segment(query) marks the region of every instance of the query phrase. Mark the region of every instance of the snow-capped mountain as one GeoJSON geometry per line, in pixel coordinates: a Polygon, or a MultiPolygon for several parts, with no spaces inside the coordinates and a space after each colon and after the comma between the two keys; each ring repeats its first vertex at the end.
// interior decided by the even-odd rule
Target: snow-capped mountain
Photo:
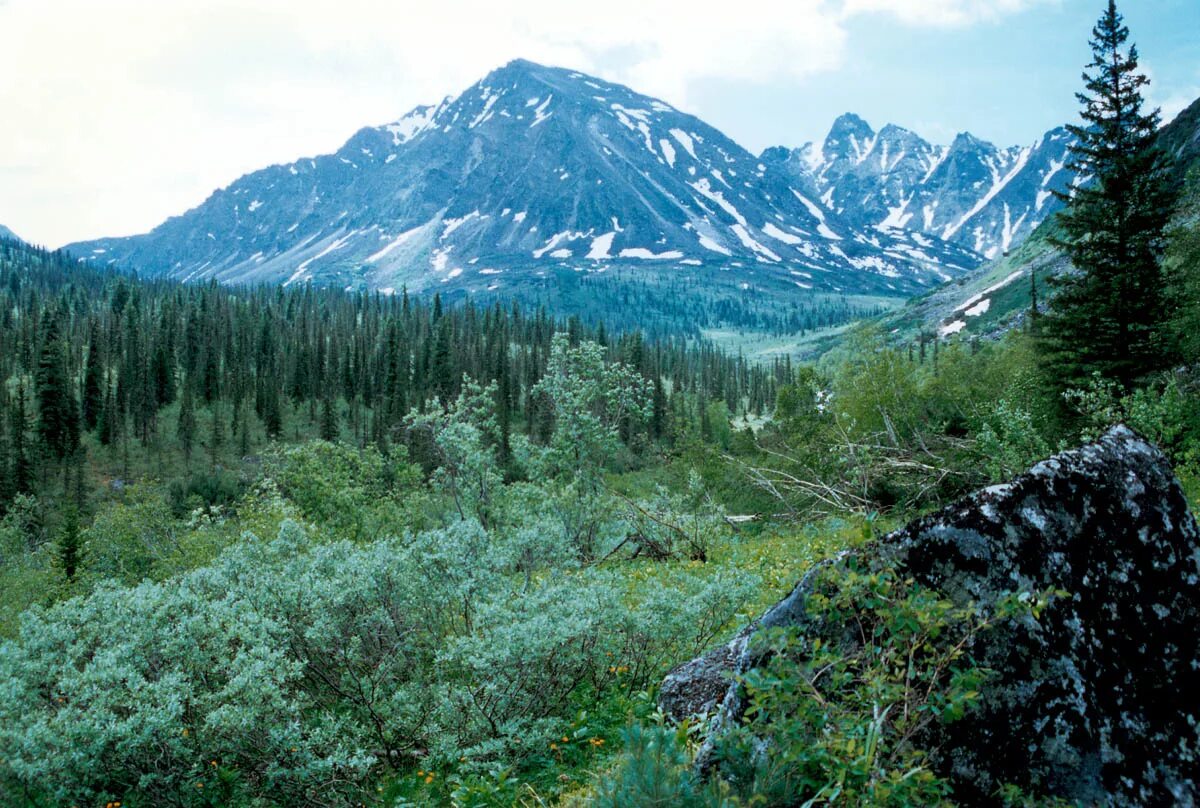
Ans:
{"type": "Polygon", "coordinates": [[[953,277],[980,263],[977,253],[920,232],[859,226],[861,217],[841,199],[826,205],[791,172],[754,156],[708,124],[663,102],[578,72],[515,61],[493,72],[457,97],[416,109],[394,123],[360,130],[335,154],[267,168],[241,178],[194,209],[141,236],[80,243],[68,247],[81,257],[187,280],[215,278],[223,282],[311,282],[388,290],[457,289],[507,292],[523,282],[563,271],[602,272],[608,269],[724,270],[785,283],[794,289],[905,294],[953,277]]]}
{"type": "Polygon", "coordinates": [[[909,130],[890,124],[876,132],[860,117],[847,113],[836,120],[823,144],[808,144],[798,149],[772,148],[763,154],[764,163],[781,167],[827,210],[842,215],[860,228],[903,229],[946,240],[992,259],[1018,244],[1062,205],[1051,191],[1068,189],[1075,176],[1066,166],[1072,136],[1062,127],[1050,131],[1031,146],[1000,149],[967,133],[959,134],[949,146],[933,145],[909,130]]]}

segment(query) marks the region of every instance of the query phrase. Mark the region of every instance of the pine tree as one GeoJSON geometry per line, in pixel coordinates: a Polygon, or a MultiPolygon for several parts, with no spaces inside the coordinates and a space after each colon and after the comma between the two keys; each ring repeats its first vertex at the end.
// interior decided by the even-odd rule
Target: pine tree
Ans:
{"type": "Polygon", "coordinates": [[[336,411],[333,403],[330,397],[326,396],[322,402],[322,409],[320,425],[320,438],[325,441],[332,442],[337,442],[339,435],[339,431],[336,411]]]}
{"type": "Polygon", "coordinates": [[[664,434],[664,430],[667,413],[667,400],[662,382],[661,375],[655,374],[653,382],[651,429],[652,438],[661,439],[664,434]]]}
{"type": "Polygon", "coordinates": [[[73,453],[79,442],[79,429],[77,408],[67,370],[66,344],[61,335],[57,315],[49,315],[38,365],[36,380],[36,395],[38,403],[37,433],[50,453],[57,460],[62,461],[73,453]]]}
{"type": "Polygon", "coordinates": [[[101,445],[106,447],[111,445],[118,437],[118,421],[119,415],[115,399],[110,386],[106,384],[97,431],[97,437],[101,445]]]}
{"type": "Polygon", "coordinates": [[[221,449],[225,442],[225,428],[224,421],[221,415],[219,401],[214,401],[210,413],[210,424],[209,445],[211,465],[213,469],[217,467],[221,449]]]}
{"type": "Polygon", "coordinates": [[[63,508],[63,520],[59,530],[55,549],[58,562],[68,582],[74,582],[81,561],[82,547],[79,513],[75,504],[71,503],[63,508]]]}
{"type": "Polygon", "coordinates": [[[190,467],[191,458],[195,442],[196,428],[196,421],[193,397],[190,384],[185,384],[182,396],[176,430],[177,437],[184,455],[185,465],[190,467]]]}
{"type": "Polygon", "coordinates": [[[26,431],[28,427],[28,418],[25,403],[26,395],[24,381],[19,381],[17,388],[16,399],[13,404],[10,420],[10,448],[12,468],[10,479],[13,494],[31,494],[34,477],[34,469],[26,438],[26,431]]]}
{"type": "Polygon", "coordinates": [[[81,414],[84,428],[89,431],[94,430],[98,424],[103,406],[104,370],[102,354],[102,342],[99,329],[99,321],[94,319],[89,337],[81,400],[81,414]]]}
{"type": "Polygon", "coordinates": [[[1082,106],[1083,124],[1068,127],[1078,142],[1073,146],[1069,167],[1081,177],[1093,178],[1069,195],[1059,194],[1069,204],[1058,218],[1065,235],[1053,242],[1067,253],[1075,270],[1056,279],[1051,311],[1043,324],[1045,355],[1053,379],[1066,386],[1079,385],[1096,372],[1125,386],[1170,361],[1164,338],[1164,277],[1160,262],[1164,245],[1163,232],[1170,215],[1172,193],[1162,155],[1153,146],[1159,120],[1158,111],[1143,112],[1142,90],[1150,81],[1138,71],[1137,46],[1125,47],[1130,33],[1112,0],[1109,4],[1092,32],[1093,59],[1083,77],[1087,91],[1076,94],[1082,106]]]}
{"type": "Polygon", "coordinates": [[[268,383],[264,393],[264,403],[262,417],[267,436],[272,439],[277,439],[282,435],[283,429],[282,404],[277,386],[268,383]]]}

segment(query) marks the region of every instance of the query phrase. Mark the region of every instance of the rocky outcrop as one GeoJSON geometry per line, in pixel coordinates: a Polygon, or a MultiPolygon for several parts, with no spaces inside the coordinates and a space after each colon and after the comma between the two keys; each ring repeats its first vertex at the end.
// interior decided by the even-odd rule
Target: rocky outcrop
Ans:
{"type": "MultiPolygon", "coordinates": [[[[928,738],[932,765],[955,784],[955,798],[964,804],[988,804],[998,785],[1011,782],[1086,805],[1196,805],[1200,787],[1200,532],[1164,455],[1125,427],[1116,427],[1096,443],[1047,460],[1006,485],[986,489],[856,552],[859,566],[888,567],[957,602],[987,605],[1016,590],[1062,590],[1069,594],[1054,600],[1038,620],[1011,621],[987,633],[973,652],[978,663],[997,672],[974,711],[928,738]]],[[[754,632],[771,625],[802,623],[811,574],[787,597],[725,647],[674,670],[663,684],[661,702],[668,715],[711,714],[713,734],[740,718],[744,707],[733,675],[760,663],[749,650],[754,632]]]]}

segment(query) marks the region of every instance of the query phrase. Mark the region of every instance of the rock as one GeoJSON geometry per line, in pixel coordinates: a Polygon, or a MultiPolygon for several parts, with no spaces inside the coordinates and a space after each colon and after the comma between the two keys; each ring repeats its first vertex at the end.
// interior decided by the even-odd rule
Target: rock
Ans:
{"type": "MultiPolygon", "coordinates": [[[[918,520],[854,554],[873,569],[887,567],[959,603],[971,601],[986,605],[1015,590],[1061,589],[1070,594],[1053,601],[1037,621],[1009,621],[983,636],[972,652],[980,664],[998,672],[974,711],[925,740],[933,768],[952,781],[958,803],[989,805],[998,786],[1008,782],[1084,805],[1196,805],[1200,790],[1200,538],[1200,531],[1164,455],[1125,427],[1116,427],[1096,443],[1049,459],[1008,484],[982,490],[936,514],[918,520]]],[[[761,662],[746,650],[755,631],[770,625],[802,623],[812,572],[788,596],[724,648],[673,670],[662,687],[661,707],[674,718],[713,710],[710,740],[745,710],[732,676],[761,662]]],[[[707,746],[697,763],[707,766],[707,746]]]]}

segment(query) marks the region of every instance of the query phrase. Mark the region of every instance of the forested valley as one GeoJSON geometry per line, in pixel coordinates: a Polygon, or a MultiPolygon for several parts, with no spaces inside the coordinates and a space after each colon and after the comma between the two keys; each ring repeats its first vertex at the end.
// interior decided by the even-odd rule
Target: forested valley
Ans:
{"type": "MultiPolygon", "coordinates": [[[[970,804],[927,741],[979,708],[997,674],[980,661],[987,638],[1014,626],[1031,629],[1074,593],[1017,579],[985,607],[859,559],[905,523],[955,502],[982,507],[1031,466],[1125,425],[1161,450],[1192,513],[1200,506],[1200,176],[1152,145],[1158,119],[1141,108],[1141,77],[1114,4],[1098,24],[1076,160],[1098,180],[1071,191],[1053,238],[1074,269],[1036,285],[1017,326],[990,338],[944,336],[898,343],[857,303],[824,299],[810,309],[714,311],[667,299],[656,310],[685,319],[694,311],[783,334],[865,318],[818,361],[753,361],[690,330],[633,328],[636,300],[587,281],[572,292],[597,297],[595,316],[556,317],[551,307],[321,288],[190,285],[103,269],[72,255],[0,239],[0,799],[19,806],[387,806],[904,806],[970,804]],[[699,714],[672,721],[659,698],[664,675],[739,634],[802,581],[811,582],[806,624],[764,628],[766,649],[733,678],[748,705],[739,723],[718,733],[699,714]],[[616,326],[603,321],[606,306],[623,310],[616,326]]],[[[986,794],[994,805],[1071,805],[1069,785],[1029,777],[986,794]]]]}

